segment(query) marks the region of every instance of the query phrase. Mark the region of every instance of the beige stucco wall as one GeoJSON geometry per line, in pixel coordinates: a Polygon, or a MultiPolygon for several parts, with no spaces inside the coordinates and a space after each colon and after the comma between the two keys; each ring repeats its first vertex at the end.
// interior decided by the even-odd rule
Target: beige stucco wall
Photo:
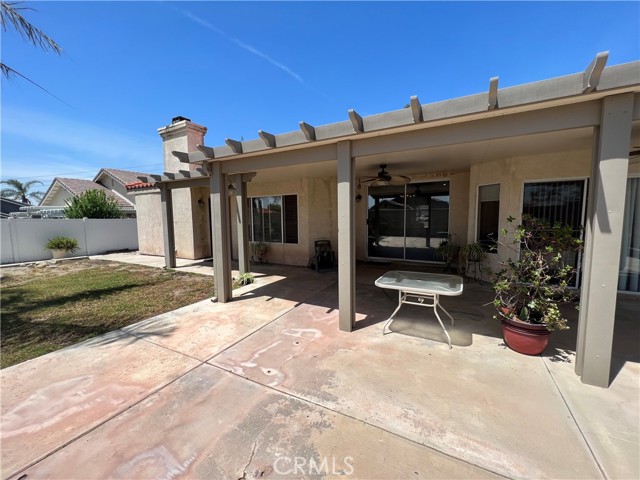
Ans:
{"type": "Polygon", "coordinates": [[[139,249],[139,253],[150,255],[164,255],[161,204],[159,191],[144,192],[136,193],[136,203],[138,211],[137,220],[137,225],[139,249]]]}
{"type": "MultiPolygon", "coordinates": [[[[176,189],[172,191],[174,224],[176,255],[180,258],[193,259],[206,258],[211,256],[208,198],[209,193],[207,188],[196,188],[192,189],[176,189]]],[[[145,254],[164,255],[164,249],[162,231],[162,216],[160,195],[158,191],[154,193],[136,193],[128,198],[135,197],[138,220],[138,235],[140,239],[140,252],[145,254]]],[[[196,145],[204,143],[205,127],[189,122],[180,122],[160,129],[159,133],[163,138],[163,149],[164,171],[176,173],[180,170],[192,169],[196,166],[183,164],[172,155],[172,151],[190,152],[196,150],[196,145]]]]}
{"type": "MultiPolygon", "coordinates": [[[[247,193],[249,197],[284,195],[296,194],[298,202],[298,244],[276,243],[269,243],[267,258],[270,263],[276,263],[306,266],[314,251],[314,240],[330,239],[333,249],[337,251],[337,186],[335,177],[323,177],[321,178],[304,178],[285,180],[281,182],[250,182],[247,187],[247,193]]],[[[235,199],[232,197],[230,209],[232,222],[231,234],[232,240],[232,256],[237,260],[237,212],[235,199]]]]}
{"type": "MultiPolygon", "coordinates": [[[[508,224],[506,219],[510,216],[517,218],[521,216],[524,185],[528,181],[582,179],[588,178],[590,171],[591,151],[579,151],[555,153],[543,155],[511,157],[492,161],[472,166],[470,172],[469,193],[468,230],[467,241],[471,242],[477,240],[477,205],[478,187],[482,185],[500,184],[500,194],[499,229],[507,228],[508,224]]],[[[498,254],[487,254],[487,264],[493,271],[499,267],[498,262],[508,256],[511,252],[505,248],[499,248],[498,254]]]]}

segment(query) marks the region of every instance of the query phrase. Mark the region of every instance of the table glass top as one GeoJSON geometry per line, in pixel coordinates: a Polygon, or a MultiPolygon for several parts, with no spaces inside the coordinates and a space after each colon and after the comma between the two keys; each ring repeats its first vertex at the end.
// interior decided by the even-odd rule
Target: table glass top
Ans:
{"type": "Polygon", "coordinates": [[[458,295],[462,293],[463,287],[463,281],[462,277],[452,275],[404,271],[389,271],[375,281],[375,285],[382,288],[410,291],[422,291],[426,293],[437,293],[447,295],[458,295]]]}

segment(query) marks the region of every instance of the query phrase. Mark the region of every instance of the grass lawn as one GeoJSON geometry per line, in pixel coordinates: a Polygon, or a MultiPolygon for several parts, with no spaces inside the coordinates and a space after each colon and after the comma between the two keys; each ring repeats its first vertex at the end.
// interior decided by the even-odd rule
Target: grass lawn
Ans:
{"type": "Polygon", "coordinates": [[[1,369],[133,323],[214,296],[213,277],[165,270],[113,262],[82,260],[25,267],[5,268],[1,269],[1,369]]]}

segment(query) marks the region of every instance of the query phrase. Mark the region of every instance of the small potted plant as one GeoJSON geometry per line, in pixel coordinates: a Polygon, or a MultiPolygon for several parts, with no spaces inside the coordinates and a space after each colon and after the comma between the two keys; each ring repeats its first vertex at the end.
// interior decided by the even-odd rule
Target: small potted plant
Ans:
{"type": "Polygon", "coordinates": [[[482,280],[482,274],[484,270],[482,264],[485,258],[485,254],[488,248],[479,242],[472,242],[465,245],[460,248],[459,259],[460,269],[467,277],[469,273],[469,264],[475,264],[474,279],[479,272],[480,275],[480,280],[482,280]]]}
{"type": "Polygon", "coordinates": [[[461,249],[459,239],[456,233],[451,233],[441,242],[437,250],[438,254],[442,259],[445,264],[444,272],[457,272],[460,267],[460,255],[461,249]]]}
{"type": "Polygon", "coordinates": [[[45,248],[50,250],[52,254],[54,259],[59,259],[67,257],[70,254],[78,250],[79,249],[79,245],[77,240],[73,238],[67,237],[58,236],[48,240],[45,246],[45,248]]]}
{"type": "Polygon", "coordinates": [[[268,247],[266,243],[262,242],[250,242],[250,246],[252,261],[262,264],[266,263],[266,258],[268,247]]]}
{"type": "Polygon", "coordinates": [[[575,277],[576,268],[572,263],[564,261],[572,253],[579,251],[582,246],[582,241],[575,237],[573,229],[565,225],[548,223],[529,216],[523,216],[521,224],[514,226],[515,219],[511,217],[507,218],[510,228],[502,231],[503,239],[512,234],[510,241],[498,241],[498,245],[511,249],[515,255],[500,262],[501,268],[495,275],[492,284],[495,295],[493,304],[496,308],[502,324],[505,343],[512,349],[521,353],[532,355],[540,354],[547,347],[550,331],[568,329],[567,320],[558,308],[560,304],[567,303],[575,300],[577,291],[570,289],[570,282],[575,277]]]}

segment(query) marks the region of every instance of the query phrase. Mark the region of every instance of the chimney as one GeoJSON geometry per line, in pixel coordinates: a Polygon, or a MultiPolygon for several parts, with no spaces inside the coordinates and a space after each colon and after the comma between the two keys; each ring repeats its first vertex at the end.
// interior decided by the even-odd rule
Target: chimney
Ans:
{"type": "Polygon", "coordinates": [[[192,169],[196,167],[180,163],[178,159],[172,155],[171,151],[192,152],[196,151],[196,145],[200,144],[204,144],[204,138],[207,132],[207,128],[192,122],[187,117],[177,116],[172,119],[171,124],[158,129],[158,133],[162,137],[163,143],[164,172],[176,173],[180,170],[192,169]]]}

